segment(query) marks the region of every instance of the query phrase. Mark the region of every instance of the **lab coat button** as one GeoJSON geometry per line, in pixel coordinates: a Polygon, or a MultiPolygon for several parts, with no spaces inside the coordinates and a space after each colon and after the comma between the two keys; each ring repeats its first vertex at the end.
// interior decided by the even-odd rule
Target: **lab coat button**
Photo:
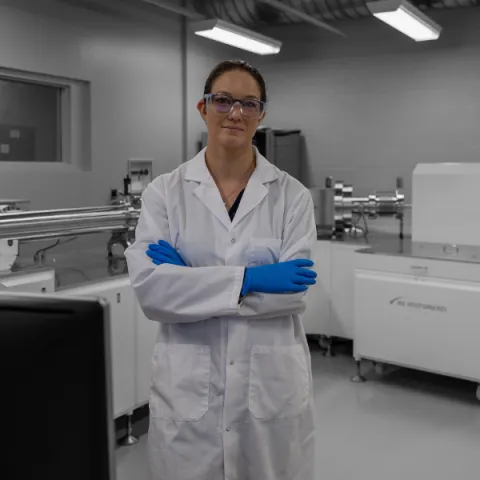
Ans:
{"type": "Polygon", "coordinates": [[[234,360],[230,361],[230,365],[232,365],[232,366],[236,363],[233,361],[234,360]]]}
{"type": "Polygon", "coordinates": [[[233,245],[236,241],[236,239],[234,238],[233,239],[232,237],[231,242],[233,245]]]}
{"type": "Polygon", "coordinates": [[[228,432],[232,431],[231,430],[231,427],[227,427],[226,430],[228,432]]]}

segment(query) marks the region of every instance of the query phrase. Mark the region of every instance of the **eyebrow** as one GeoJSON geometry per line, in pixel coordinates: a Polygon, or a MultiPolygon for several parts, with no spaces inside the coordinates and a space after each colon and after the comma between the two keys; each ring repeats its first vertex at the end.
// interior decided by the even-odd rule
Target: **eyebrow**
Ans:
{"type": "MultiPolygon", "coordinates": [[[[234,97],[231,93],[224,91],[220,91],[218,92],[214,92],[217,94],[222,94],[227,95],[233,98],[234,97]]],[[[257,96],[253,95],[249,95],[244,97],[246,99],[252,99],[259,100],[259,98],[257,96]]]]}

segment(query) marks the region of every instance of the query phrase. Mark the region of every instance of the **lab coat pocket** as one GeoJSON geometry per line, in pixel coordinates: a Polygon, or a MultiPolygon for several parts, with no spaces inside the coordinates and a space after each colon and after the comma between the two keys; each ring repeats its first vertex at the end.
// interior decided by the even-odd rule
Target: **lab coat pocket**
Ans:
{"type": "Polygon", "coordinates": [[[276,418],[284,418],[293,417],[302,413],[307,408],[310,389],[309,372],[305,353],[302,345],[292,346],[253,346],[251,354],[249,388],[249,409],[255,418],[262,420],[270,420],[276,418]]]}
{"type": "Polygon", "coordinates": [[[150,413],[152,417],[166,420],[190,422],[198,421],[207,413],[209,406],[210,376],[210,369],[211,359],[209,346],[201,345],[164,344],[159,342],[155,347],[153,362],[152,383],[150,397],[150,413]]]}
{"type": "Polygon", "coordinates": [[[282,242],[281,239],[271,238],[251,238],[245,251],[245,266],[250,267],[277,263],[279,260],[282,242]]]}

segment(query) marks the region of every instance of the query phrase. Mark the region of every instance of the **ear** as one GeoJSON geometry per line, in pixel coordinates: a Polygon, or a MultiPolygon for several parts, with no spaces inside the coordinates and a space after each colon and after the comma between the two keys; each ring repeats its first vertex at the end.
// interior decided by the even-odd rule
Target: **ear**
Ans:
{"type": "Polygon", "coordinates": [[[264,120],[266,116],[266,112],[264,112],[260,118],[258,120],[258,125],[256,126],[260,126],[263,121],[264,120]]]}
{"type": "Polygon", "coordinates": [[[202,98],[197,104],[197,109],[199,112],[203,120],[206,122],[206,116],[207,114],[205,101],[202,98]]]}

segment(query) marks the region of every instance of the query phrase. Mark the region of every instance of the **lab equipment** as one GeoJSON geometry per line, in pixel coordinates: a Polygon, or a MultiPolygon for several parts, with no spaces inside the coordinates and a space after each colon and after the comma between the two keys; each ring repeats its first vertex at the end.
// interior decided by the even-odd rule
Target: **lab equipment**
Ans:
{"type": "Polygon", "coordinates": [[[452,255],[456,253],[456,246],[480,246],[480,205],[479,196],[480,174],[480,163],[442,163],[438,164],[418,164],[413,172],[412,191],[412,196],[415,207],[412,213],[412,240],[419,245],[423,243],[442,245],[451,250],[452,255]]]}
{"type": "Polygon", "coordinates": [[[112,411],[108,306],[101,300],[0,292],[0,360],[2,381],[1,410],[7,414],[3,416],[2,426],[9,437],[2,454],[2,477],[23,480],[34,478],[54,480],[83,480],[87,479],[110,480],[115,479],[114,450],[114,429],[112,411]]]}
{"type": "Polygon", "coordinates": [[[7,213],[5,212],[11,211],[18,210],[20,205],[29,203],[29,200],[25,199],[0,199],[0,213],[7,213]]]}
{"type": "Polygon", "coordinates": [[[128,205],[106,206],[36,211],[17,211],[0,215],[0,238],[14,239],[27,241],[95,233],[110,231],[131,231],[138,216],[138,211],[128,205]]]}
{"type": "Polygon", "coordinates": [[[137,222],[141,207],[141,195],[143,191],[153,178],[153,161],[148,159],[130,159],[128,162],[127,175],[124,179],[124,190],[122,195],[115,189],[111,191],[111,205],[101,206],[33,211],[26,211],[20,206],[30,201],[22,199],[0,199],[0,272],[7,272],[12,269],[18,256],[19,243],[91,234],[108,232],[112,233],[107,244],[108,255],[113,261],[119,258],[124,258],[124,252],[132,243],[137,222]]]}
{"type": "Polygon", "coordinates": [[[289,261],[273,264],[250,267],[246,268],[242,290],[242,295],[244,296],[252,292],[278,294],[303,292],[307,290],[309,285],[314,285],[317,273],[307,268],[314,266],[313,261],[306,259],[298,259],[289,261]]]}
{"type": "Polygon", "coordinates": [[[0,272],[10,271],[12,268],[18,256],[19,250],[18,244],[18,240],[10,239],[0,239],[0,272]]]}
{"type": "Polygon", "coordinates": [[[364,233],[368,233],[367,219],[375,219],[379,217],[392,217],[399,220],[399,235],[402,239],[404,235],[404,211],[411,206],[405,204],[405,195],[400,191],[403,187],[403,180],[399,176],[396,181],[396,190],[388,191],[377,191],[364,197],[354,197],[354,186],[346,184],[342,181],[335,180],[331,177],[326,177],[324,188],[318,187],[310,188],[314,204],[316,225],[320,234],[325,233],[334,239],[343,237],[348,233],[355,232],[360,229],[364,233]],[[358,226],[363,219],[363,227],[358,226]]]}
{"type": "Polygon", "coordinates": [[[115,205],[122,205],[127,204],[132,206],[135,208],[141,208],[141,196],[143,191],[153,179],[153,160],[149,159],[129,159],[127,163],[127,173],[123,180],[123,192],[121,192],[117,189],[111,189],[111,203],[115,205]]]}
{"type": "Polygon", "coordinates": [[[133,237],[140,210],[127,202],[119,205],[38,211],[16,211],[0,214],[0,271],[9,271],[14,264],[18,254],[18,243],[47,239],[107,232],[113,232],[106,248],[110,256],[122,254],[117,247],[121,243],[124,249],[130,245],[133,237]]]}
{"type": "Polygon", "coordinates": [[[302,173],[303,164],[302,149],[302,136],[300,130],[294,130],[278,129],[264,126],[260,126],[257,130],[254,136],[253,141],[260,153],[281,170],[286,172],[295,178],[300,181],[304,180],[302,173]]]}
{"type": "MultiPolygon", "coordinates": [[[[17,239],[0,239],[0,272],[10,271],[18,255],[19,245],[17,239]]],[[[19,211],[21,205],[30,203],[25,199],[0,199],[0,214],[9,213],[19,211]]]]}
{"type": "Polygon", "coordinates": [[[128,176],[131,180],[130,185],[130,194],[139,200],[143,191],[153,179],[153,160],[147,159],[130,159],[128,162],[128,176]]]}
{"type": "Polygon", "coordinates": [[[168,263],[173,265],[182,266],[186,266],[185,262],[174,248],[170,246],[167,242],[162,240],[155,244],[150,244],[147,253],[148,256],[153,259],[153,262],[157,265],[164,263],[168,263]]]}
{"type": "MultiPolygon", "coordinates": [[[[480,218],[480,204],[476,201],[480,174],[480,164],[419,164],[413,172],[413,207],[412,242],[403,244],[401,250],[394,248],[361,249],[354,254],[355,277],[354,316],[354,352],[358,369],[355,381],[364,381],[359,365],[363,358],[379,363],[393,364],[471,380],[480,385],[480,351],[478,347],[480,324],[477,320],[480,307],[480,230],[475,219],[480,218]]],[[[480,400],[480,386],[476,394],[480,400]]]]}

